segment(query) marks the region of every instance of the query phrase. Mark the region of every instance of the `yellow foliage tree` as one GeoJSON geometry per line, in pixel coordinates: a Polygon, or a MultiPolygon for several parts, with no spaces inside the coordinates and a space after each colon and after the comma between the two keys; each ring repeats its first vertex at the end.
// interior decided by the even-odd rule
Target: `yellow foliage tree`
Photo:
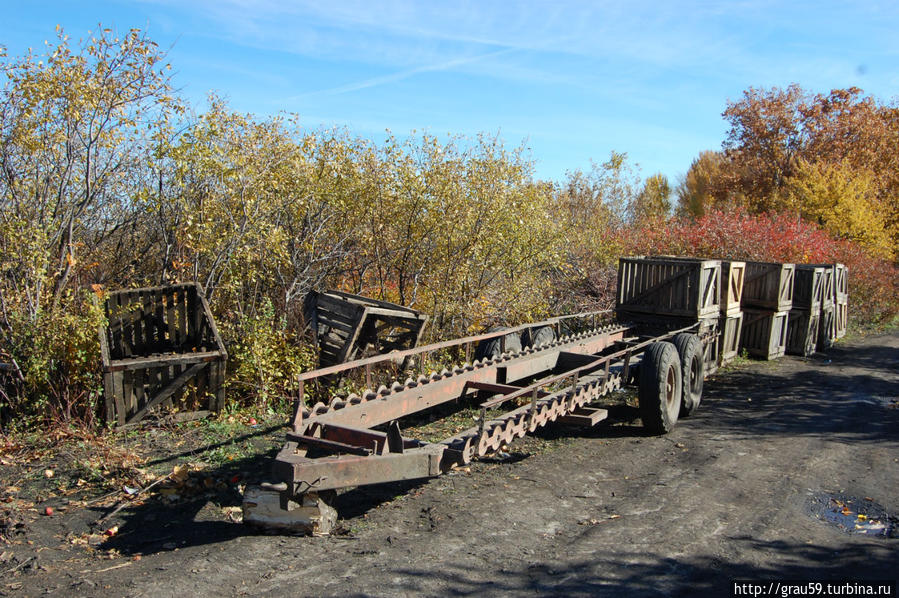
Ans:
{"type": "Polygon", "coordinates": [[[876,183],[871,173],[854,168],[845,161],[836,164],[812,163],[801,159],[796,162],[791,175],[786,181],[783,193],[786,202],[791,209],[807,219],[813,220],[834,235],[860,242],[873,254],[883,257],[892,257],[893,252],[886,214],[878,208],[875,199],[876,183]]]}

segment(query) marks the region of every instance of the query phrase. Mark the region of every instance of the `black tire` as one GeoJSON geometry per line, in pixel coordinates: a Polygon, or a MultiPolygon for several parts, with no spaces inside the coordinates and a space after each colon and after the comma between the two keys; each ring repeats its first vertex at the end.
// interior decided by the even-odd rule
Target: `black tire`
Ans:
{"type": "Polygon", "coordinates": [[[705,370],[705,364],[703,346],[698,336],[688,333],[682,333],[675,336],[672,340],[681,362],[682,382],[682,398],[680,416],[688,416],[693,414],[698,408],[701,403],[705,370]]]}
{"type": "Polygon", "coordinates": [[[521,341],[522,347],[539,347],[555,340],[555,333],[552,327],[548,326],[540,326],[527,329],[522,333],[521,341]]]}
{"type": "MultiPolygon", "coordinates": [[[[513,351],[520,351],[522,347],[521,338],[518,333],[511,333],[504,336],[499,336],[483,341],[479,342],[476,348],[474,358],[482,361],[487,358],[497,358],[502,352],[502,339],[505,338],[505,350],[507,353],[513,351]]],[[[509,329],[503,326],[493,328],[487,332],[494,332],[509,329]]]]}
{"type": "Polygon", "coordinates": [[[677,350],[673,344],[668,342],[657,342],[648,346],[644,353],[639,368],[639,408],[644,429],[653,434],[665,434],[673,429],[679,416],[682,398],[681,365],[677,350]]]}

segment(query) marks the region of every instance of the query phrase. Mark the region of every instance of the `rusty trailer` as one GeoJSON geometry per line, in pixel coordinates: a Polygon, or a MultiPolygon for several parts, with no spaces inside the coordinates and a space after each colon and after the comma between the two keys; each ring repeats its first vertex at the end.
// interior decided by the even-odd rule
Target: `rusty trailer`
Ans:
{"type": "MultiPolygon", "coordinates": [[[[750,351],[769,359],[783,354],[789,313],[737,308],[750,297],[778,307],[792,303],[793,265],[745,264],[745,281],[755,289],[743,290],[744,263],[729,262],[724,284],[719,260],[667,258],[629,258],[621,260],[616,310],[575,314],[333,365],[303,374],[286,442],[275,459],[271,482],[245,492],[244,521],[252,525],[313,534],[328,534],[338,518],[333,505],[337,491],[359,486],[434,477],[506,448],[508,444],[555,421],[592,427],[608,417],[608,395],[626,386],[636,386],[639,414],[647,432],[662,435],[700,406],[704,378],[720,364],[722,352],[730,360],[750,337],[750,351]],[[424,440],[402,432],[410,416],[453,406],[474,405],[471,426],[447,438],[424,440]],[[305,398],[332,392],[334,379],[346,390],[354,379],[363,390],[340,393],[307,406],[305,398]],[[458,364],[436,371],[432,363],[458,364]]],[[[807,331],[804,337],[809,344],[815,336],[807,331]]]]}
{"type": "Polygon", "coordinates": [[[696,335],[697,324],[653,336],[642,335],[638,326],[613,321],[610,312],[593,312],[555,318],[550,320],[336,365],[303,374],[300,383],[307,388],[333,375],[357,371],[371,383],[376,366],[399,359],[428,364],[429,354],[450,350],[468,356],[485,344],[527,331],[545,330],[543,344],[499,352],[454,367],[413,377],[307,407],[298,399],[285,445],[277,455],[273,469],[274,482],[248,492],[244,501],[245,521],[251,524],[315,534],[328,533],[337,517],[332,505],[335,490],[366,485],[433,477],[497,451],[514,440],[555,421],[592,426],[606,418],[607,411],[594,403],[630,382],[639,385],[641,417],[646,428],[657,435],[671,430],[679,416],[688,414],[699,405],[704,374],[704,352],[713,332],[696,335]],[[437,442],[427,442],[402,435],[402,418],[451,402],[474,401],[478,414],[469,429],[437,442]]]}

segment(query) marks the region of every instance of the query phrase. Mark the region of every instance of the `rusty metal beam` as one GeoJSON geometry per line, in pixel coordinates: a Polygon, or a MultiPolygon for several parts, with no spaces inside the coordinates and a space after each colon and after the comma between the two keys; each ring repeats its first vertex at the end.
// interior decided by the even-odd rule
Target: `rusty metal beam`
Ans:
{"type": "Polygon", "coordinates": [[[476,365],[470,365],[466,368],[458,367],[452,372],[448,371],[415,381],[407,381],[406,385],[399,385],[395,390],[383,388],[379,394],[371,391],[354,404],[352,398],[335,400],[329,405],[317,404],[300,418],[294,419],[298,424],[298,431],[302,431],[314,422],[328,423],[352,427],[373,427],[460,398],[467,383],[497,383],[497,377],[504,376],[506,384],[552,370],[562,352],[589,354],[598,353],[623,338],[628,328],[624,326],[615,326],[593,334],[586,334],[557,343],[550,347],[476,365]]]}
{"type": "Polygon", "coordinates": [[[403,480],[421,479],[439,475],[441,458],[445,449],[443,445],[433,445],[407,450],[402,453],[386,453],[382,455],[329,457],[310,459],[297,454],[297,443],[288,442],[278,455],[273,470],[276,479],[287,482],[291,494],[295,495],[311,491],[320,491],[403,480]]]}

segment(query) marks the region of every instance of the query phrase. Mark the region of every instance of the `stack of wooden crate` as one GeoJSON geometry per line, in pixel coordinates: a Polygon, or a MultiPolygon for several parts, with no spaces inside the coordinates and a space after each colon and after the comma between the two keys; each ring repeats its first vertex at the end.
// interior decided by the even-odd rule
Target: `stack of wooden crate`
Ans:
{"type": "Polygon", "coordinates": [[[705,363],[707,373],[717,369],[719,351],[718,337],[722,290],[721,262],[717,260],[665,256],[661,257],[630,257],[620,259],[616,303],[616,314],[620,320],[634,322],[648,332],[663,332],[697,324],[699,333],[711,333],[712,339],[706,346],[705,363]]]}
{"type": "Polygon", "coordinates": [[[815,266],[825,268],[825,280],[822,290],[820,323],[817,344],[817,348],[821,350],[831,347],[836,339],[841,338],[845,335],[848,322],[848,271],[845,265],[838,263],[833,264],[819,264],[815,266]]]}
{"type": "Polygon", "coordinates": [[[743,314],[741,305],[746,266],[744,261],[721,261],[721,276],[724,286],[721,297],[719,328],[721,332],[718,362],[722,367],[731,361],[739,354],[741,333],[743,322],[743,314]]]}
{"type": "Polygon", "coordinates": [[[786,347],[790,309],[793,303],[794,264],[747,262],[746,266],[741,306],[744,314],[740,348],[746,350],[751,355],[765,359],[773,359],[784,355],[786,347]]]}
{"type": "Polygon", "coordinates": [[[796,265],[794,280],[793,305],[790,311],[786,352],[793,355],[810,356],[815,352],[817,344],[822,305],[822,299],[824,295],[828,270],[820,265],[796,265]]]}

